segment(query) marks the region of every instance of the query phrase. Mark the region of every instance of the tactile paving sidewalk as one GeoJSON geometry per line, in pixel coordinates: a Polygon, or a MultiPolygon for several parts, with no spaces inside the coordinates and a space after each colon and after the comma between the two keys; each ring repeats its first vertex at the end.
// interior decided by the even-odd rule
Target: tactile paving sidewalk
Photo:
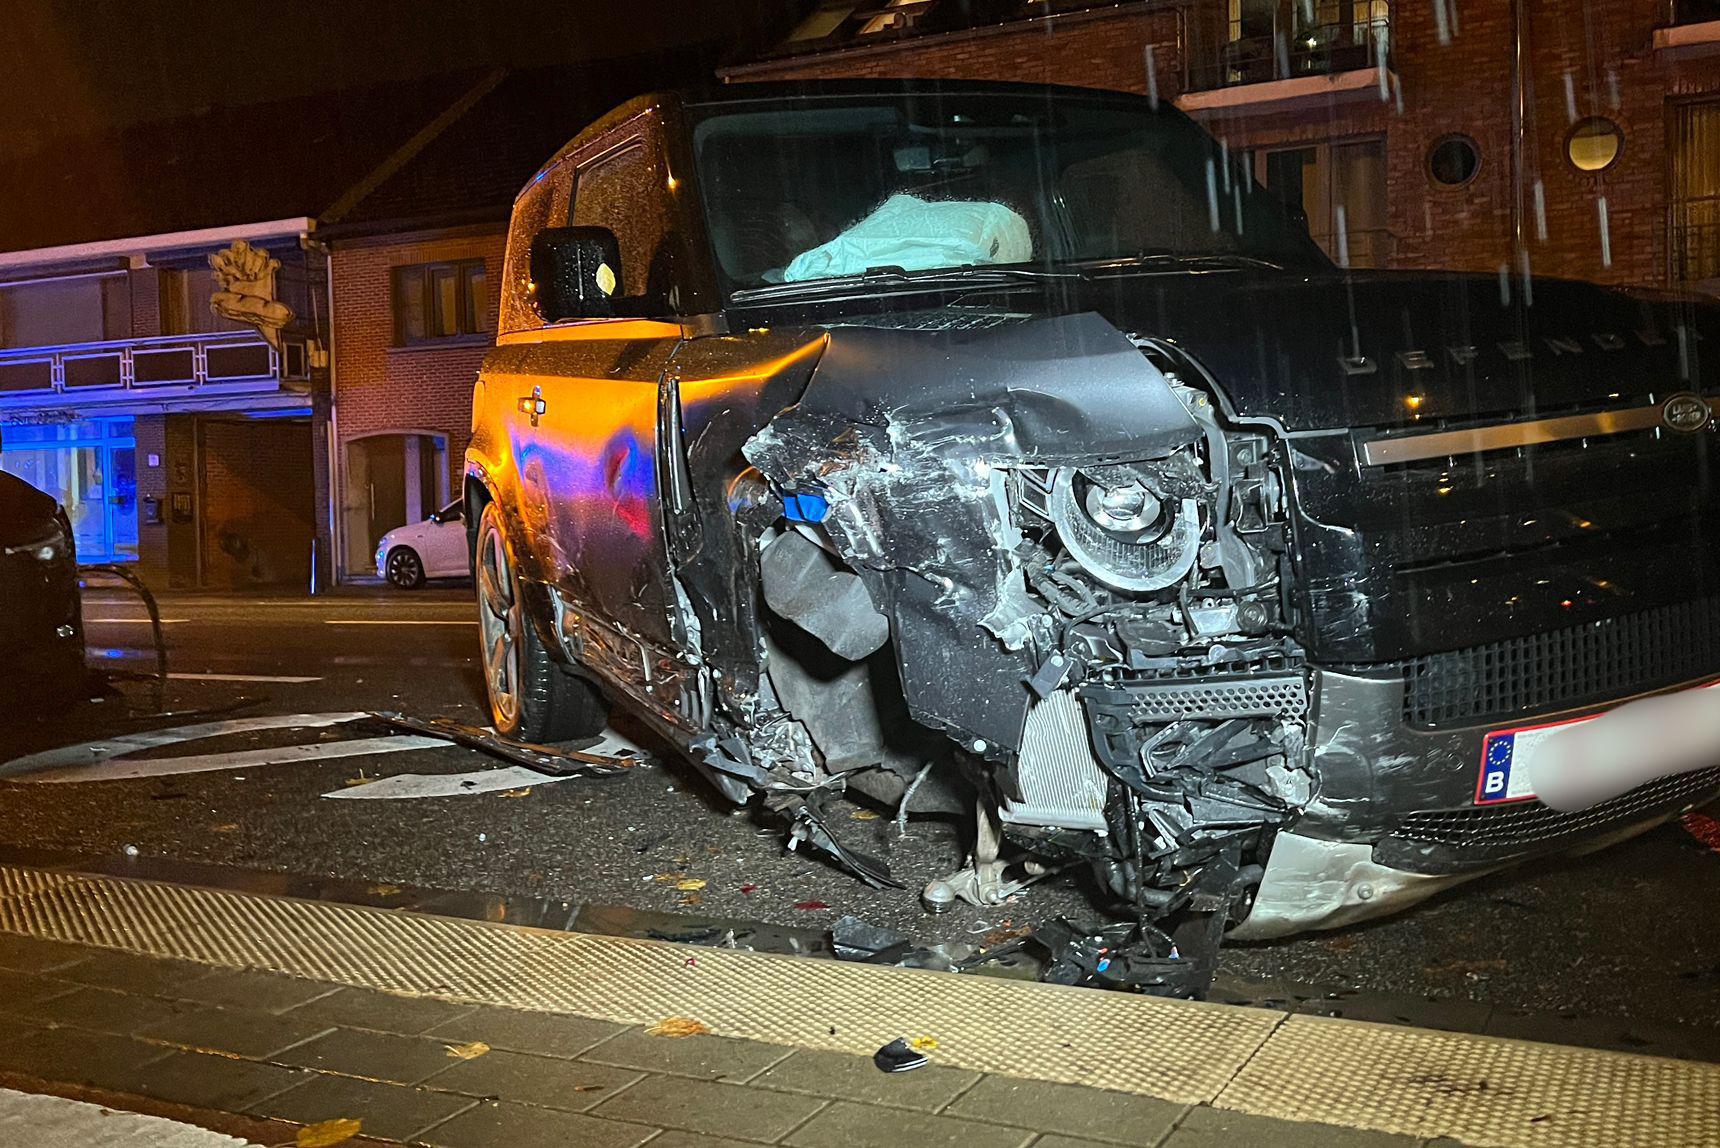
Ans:
{"type": "Polygon", "coordinates": [[[1610,1144],[1707,1148],[1720,1143],[1720,1066],[1019,982],[530,929],[402,912],[123,879],[0,866],[0,930],[228,967],[261,969],[355,986],[641,1024],[673,1016],[692,1017],[724,1035],[804,1048],[871,1053],[881,1033],[935,1037],[939,1063],[980,1071],[1118,1090],[1292,1120],[1315,1121],[1486,1145],[1558,1148],[1610,1144]]]}

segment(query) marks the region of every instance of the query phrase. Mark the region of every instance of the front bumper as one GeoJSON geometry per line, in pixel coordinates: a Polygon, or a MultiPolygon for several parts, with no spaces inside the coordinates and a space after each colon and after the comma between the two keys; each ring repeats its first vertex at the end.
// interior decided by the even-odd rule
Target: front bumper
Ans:
{"type": "MultiPolygon", "coordinates": [[[[1596,849],[1633,835],[1720,796],[1720,766],[1657,778],[1611,800],[1566,814],[1534,800],[1479,806],[1474,801],[1485,736],[1492,729],[1528,723],[1520,719],[1448,729],[1418,729],[1405,721],[1403,676],[1398,672],[1357,673],[1315,669],[1311,682],[1308,737],[1320,790],[1292,830],[1278,836],[1250,919],[1233,934],[1244,939],[1281,935],[1303,929],[1333,927],[1397,911],[1451,885],[1531,857],[1596,849]]],[[[1554,722],[1597,714],[1626,699],[1533,717],[1535,722],[1554,722]]]]}

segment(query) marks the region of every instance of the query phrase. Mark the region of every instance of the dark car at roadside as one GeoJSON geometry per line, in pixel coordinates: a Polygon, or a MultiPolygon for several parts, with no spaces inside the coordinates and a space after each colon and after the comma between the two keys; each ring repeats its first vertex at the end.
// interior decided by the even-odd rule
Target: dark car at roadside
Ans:
{"type": "Polygon", "coordinates": [[[19,478],[0,471],[0,604],[0,696],[9,699],[69,696],[84,679],[84,643],[75,544],[70,522],[57,501],[19,478]]]}

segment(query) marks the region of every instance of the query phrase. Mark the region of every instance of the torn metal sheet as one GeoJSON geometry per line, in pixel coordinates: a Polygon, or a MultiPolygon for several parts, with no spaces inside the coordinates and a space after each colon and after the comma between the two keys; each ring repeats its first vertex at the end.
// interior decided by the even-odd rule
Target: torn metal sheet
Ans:
{"type": "Polygon", "coordinates": [[[448,774],[398,774],[324,793],[324,798],[364,800],[396,800],[468,796],[515,790],[569,780],[583,775],[570,772],[558,775],[547,775],[541,771],[522,766],[508,766],[468,772],[448,774]]]}
{"type": "Polygon", "coordinates": [[[15,776],[11,780],[34,784],[56,784],[127,780],[197,773],[259,768],[269,766],[313,763],[346,758],[437,748],[444,744],[436,739],[410,734],[321,742],[167,758],[136,760],[120,757],[85,766],[70,766],[15,776]]]}
{"type": "Polygon", "coordinates": [[[390,711],[377,711],[369,715],[389,726],[415,731],[430,737],[476,749],[519,764],[538,772],[552,775],[573,774],[588,776],[605,776],[625,772],[648,758],[640,748],[616,740],[606,743],[614,747],[613,752],[554,747],[512,741],[483,728],[463,724],[444,717],[423,719],[390,711]]]}

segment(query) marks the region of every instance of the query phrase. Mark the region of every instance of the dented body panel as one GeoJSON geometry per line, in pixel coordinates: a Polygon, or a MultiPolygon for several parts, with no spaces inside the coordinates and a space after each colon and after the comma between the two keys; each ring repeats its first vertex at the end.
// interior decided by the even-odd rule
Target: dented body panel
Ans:
{"type": "MultiPolygon", "coordinates": [[[[1271,936],[1384,913],[1464,877],[1640,828],[1720,790],[1720,770],[1684,769],[1574,816],[1494,797],[1491,747],[1515,726],[1567,721],[1720,676],[1720,514],[1710,480],[1713,306],[1572,284],[1451,275],[1346,274],[1281,245],[1274,262],[1215,253],[996,270],[968,264],[919,280],[896,267],[806,288],[766,280],[698,313],[675,301],[720,298],[734,262],[699,211],[701,134],[721,100],[680,111],[672,97],[646,97],[669,179],[661,211],[616,210],[617,227],[672,226],[649,273],[670,279],[656,318],[569,318],[506,332],[477,382],[467,498],[499,506],[528,582],[534,623],[561,660],[650,721],[731,801],[760,800],[802,842],[876,885],[894,884],[886,862],[847,847],[822,817],[831,794],[859,792],[909,813],[971,809],[977,825],[970,864],[923,890],[925,904],[998,903],[1050,873],[1081,868],[1133,929],[1138,988],[1196,992],[1225,927],[1271,936]]],[[[537,286],[515,266],[545,223],[528,187],[516,212],[503,313],[531,317],[537,286]]],[[[573,142],[562,157],[622,155],[639,115],[616,115],[573,142]]],[[[804,97],[775,90],[724,96],[764,122],[804,97]]],[[[836,86],[841,98],[931,100],[942,88],[836,86]]],[[[1044,98],[1178,117],[1125,98],[1033,88],[1044,98]]],[[[912,148],[890,154],[909,173],[937,168],[912,148]]],[[[983,148],[941,162],[983,163],[983,148]]]]}

